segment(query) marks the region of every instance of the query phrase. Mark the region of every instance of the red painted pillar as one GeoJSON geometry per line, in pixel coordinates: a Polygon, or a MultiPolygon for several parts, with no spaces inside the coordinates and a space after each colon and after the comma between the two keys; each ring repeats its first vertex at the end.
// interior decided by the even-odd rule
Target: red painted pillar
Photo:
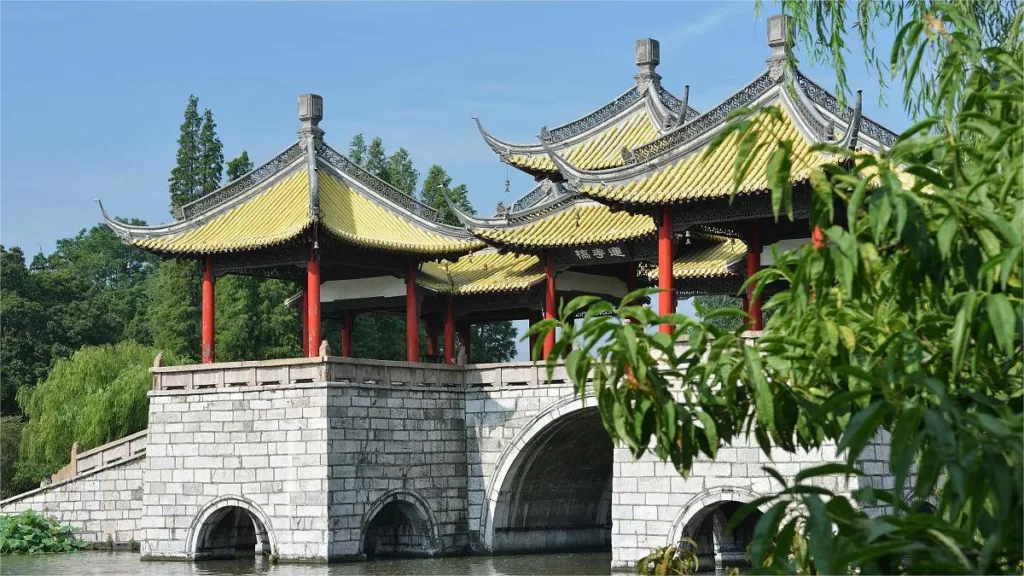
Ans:
{"type": "Polygon", "coordinates": [[[471,325],[467,320],[459,327],[459,337],[466,356],[466,363],[468,364],[472,363],[471,338],[472,332],[471,325]]]}
{"type": "Polygon", "coordinates": [[[316,248],[311,248],[307,271],[307,357],[318,357],[321,340],[320,291],[320,263],[316,248]]]}
{"type": "MultiPolygon", "coordinates": [[[[529,325],[531,328],[541,320],[541,312],[538,310],[530,310],[528,319],[529,325]]],[[[529,338],[529,347],[528,354],[530,355],[530,359],[533,360],[533,352],[537,339],[537,335],[531,335],[529,338]]]]}
{"type": "MultiPolygon", "coordinates": [[[[752,222],[750,237],[747,246],[748,250],[747,255],[747,270],[748,278],[756,273],[760,268],[760,260],[762,249],[759,230],[759,222],[752,222]]],[[[751,329],[758,331],[763,329],[763,319],[761,309],[761,299],[759,295],[756,299],[753,295],[755,286],[752,284],[748,286],[747,298],[748,306],[748,314],[752,317],[751,324],[751,329]]]]}
{"type": "MultiPolygon", "coordinates": [[[[544,311],[545,319],[555,319],[556,296],[556,292],[553,254],[550,250],[545,252],[545,265],[546,287],[544,311]]],[[[555,332],[552,330],[545,335],[543,346],[543,359],[547,360],[552,352],[555,342],[555,332]]]]}
{"type": "Polygon", "coordinates": [[[410,258],[408,264],[408,269],[406,285],[406,328],[407,362],[419,362],[419,351],[418,314],[416,298],[416,285],[417,263],[414,259],[410,258]]]}
{"type": "Polygon", "coordinates": [[[438,352],[437,326],[436,319],[437,318],[432,316],[427,318],[427,335],[428,339],[427,346],[427,355],[431,358],[431,362],[437,356],[438,352]]]}
{"type": "Polygon", "coordinates": [[[343,357],[348,358],[353,357],[352,338],[352,334],[354,322],[354,313],[350,310],[346,310],[344,314],[341,344],[341,353],[343,357]]]}
{"type": "Polygon", "coordinates": [[[308,321],[308,290],[306,286],[302,287],[301,307],[299,313],[301,320],[301,335],[302,357],[309,357],[308,321]]]}
{"type": "Polygon", "coordinates": [[[202,363],[215,363],[215,300],[212,256],[206,255],[204,262],[202,284],[202,348],[201,353],[202,363]]]}
{"type": "Polygon", "coordinates": [[[455,331],[454,308],[453,300],[450,296],[447,301],[444,331],[444,352],[446,364],[455,364],[455,331]]]}
{"type": "MultiPolygon", "coordinates": [[[[659,290],[659,314],[664,315],[673,313],[675,309],[675,296],[673,286],[673,252],[671,228],[672,228],[671,208],[667,205],[662,208],[662,217],[658,232],[659,290]]],[[[659,328],[662,333],[670,333],[673,327],[668,324],[662,324],[659,328]]]]}

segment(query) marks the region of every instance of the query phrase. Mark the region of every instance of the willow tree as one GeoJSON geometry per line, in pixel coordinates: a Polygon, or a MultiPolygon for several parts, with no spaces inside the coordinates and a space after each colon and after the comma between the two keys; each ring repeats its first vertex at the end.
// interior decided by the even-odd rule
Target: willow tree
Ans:
{"type": "MultiPolygon", "coordinates": [[[[848,159],[810,174],[812,243],[782,254],[747,282],[787,286],[765,305],[775,311],[758,342],[744,344],[739,333],[677,315],[660,317],[636,302],[643,291],[629,295],[618,306],[583,298],[567,304],[561,320],[544,321],[535,330],[561,329],[553,358],[575,341],[565,365],[582,393],[589,371],[603,421],[613,440],[628,446],[637,457],[651,451],[686,475],[699,455],[714,458],[718,448],[749,433],[766,454],[812,449],[833,441],[846,461],[803,471],[790,486],[743,506],[731,521],[734,526],[758,506],[767,510],[756,523],[750,555],[756,573],[1021,573],[1024,454],[1022,415],[1024,272],[1024,76],[1020,5],[920,0],[903,3],[862,1],[855,4],[783,2],[797,36],[810,46],[811,57],[833,64],[841,91],[846,87],[843,56],[850,33],[861,39],[867,59],[888,77],[905,76],[904,103],[918,121],[886,152],[866,155],[827,144],[816,148],[848,159]],[[870,439],[885,431],[891,438],[892,488],[861,488],[848,497],[808,483],[814,476],[858,473],[858,457],[870,439]],[[876,56],[871,31],[889,25],[899,29],[888,58],[876,56]],[[672,324],[672,334],[653,333],[650,324],[672,324]],[[585,320],[576,327],[568,318],[586,306],[585,320]],[[674,340],[688,335],[690,348],[677,351],[674,340]],[[871,517],[863,509],[878,505],[885,512],[871,517]],[[924,513],[917,504],[934,502],[934,513],[924,513]],[[897,171],[913,176],[914,184],[904,184],[897,171]]],[[[779,141],[766,173],[778,219],[789,217],[790,143],[779,141]]],[[[722,137],[756,138],[757,116],[773,109],[739,111],[722,137]]]]}

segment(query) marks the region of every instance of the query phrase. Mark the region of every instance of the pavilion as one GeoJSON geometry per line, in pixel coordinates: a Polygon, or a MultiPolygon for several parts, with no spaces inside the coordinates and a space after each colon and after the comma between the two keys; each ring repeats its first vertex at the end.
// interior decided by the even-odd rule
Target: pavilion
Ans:
{"type": "MultiPolygon", "coordinates": [[[[453,208],[462,226],[444,225],[438,212],[373,176],[327,144],[319,125],[324,109],[320,96],[300,96],[298,140],[264,165],[183,208],[174,223],[161,226],[131,226],[103,216],[124,242],[162,256],[202,261],[202,362],[214,362],[214,278],[227,274],[245,274],[296,281],[301,287],[304,355],[322,356],[321,313],[343,318],[341,355],[351,357],[353,315],[370,311],[405,312],[407,361],[419,362],[419,323],[427,324],[427,356],[454,363],[457,331],[469,362],[470,326],[474,323],[556,316],[557,300],[587,293],[614,300],[641,286],[657,285],[667,297],[659,297],[659,313],[672,313],[678,296],[738,293],[747,277],[758,270],[774,244],[782,250],[810,238],[808,218],[810,204],[809,173],[837,158],[811,149],[818,142],[876,151],[895,142],[896,135],[862,115],[859,94],[855,108],[847,107],[799,71],[788,50],[788,21],[782,15],[768,18],[769,56],[762,74],[704,114],[688,107],[689,86],[680,100],[663,88],[656,70],[661,54],[657,40],[638,40],[634,84],[615,99],[577,120],[553,129],[542,128],[537,144],[512,144],[489,134],[477,119],[480,134],[502,161],[536,178],[536,186],[506,209],[501,203],[494,217],[477,217],[453,208]],[[737,189],[732,170],[740,147],[733,136],[712,152],[707,146],[725,127],[728,114],[739,107],[777,107],[779,114],[759,119],[764,148],[737,189]],[[765,168],[772,151],[782,139],[792,141],[794,221],[774,220],[765,168]]],[[[744,303],[754,329],[762,328],[760,301],[749,292],[744,303]]],[[[552,352],[555,334],[549,334],[542,347],[544,359],[552,352]]]]}

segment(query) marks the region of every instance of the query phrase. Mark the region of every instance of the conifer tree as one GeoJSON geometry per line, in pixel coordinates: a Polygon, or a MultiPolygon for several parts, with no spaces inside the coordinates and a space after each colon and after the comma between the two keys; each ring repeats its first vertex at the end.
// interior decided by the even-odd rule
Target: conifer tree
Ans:
{"type": "Polygon", "coordinates": [[[408,151],[404,148],[400,148],[388,158],[387,172],[390,184],[410,196],[414,195],[419,174],[413,165],[408,151]]]}
{"type": "Polygon", "coordinates": [[[243,150],[241,154],[228,162],[226,170],[226,177],[229,182],[237,179],[254,169],[253,163],[250,160],[246,150],[243,150]]]}
{"type": "Polygon", "coordinates": [[[367,152],[367,148],[363,134],[360,133],[353,136],[349,146],[349,158],[358,165],[364,166],[367,152]]]}
{"type": "Polygon", "coordinates": [[[449,225],[458,226],[459,221],[455,214],[449,207],[445,199],[445,195],[457,206],[466,213],[474,214],[475,211],[468,197],[468,188],[461,184],[451,188],[452,179],[441,166],[436,164],[431,166],[425,179],[421,193],[421,202],[439,211],[442,215],[442,221],[449,225]]]}
{"type": "Polygon", "coordinates": [[[224,158],[222,150],[223,146],[216,133],[216,124],[210,109],[204,109],[199,140],[199,180],[200,190],[199,195],[195,199],[214,191],[220,187],[223,171],[224,158]]]}
{"type": "Polygon", "coordinates": [[[170,197],[170,208],[172,215],[176,216],[179,208],[197,197],[201,188],[198,177],[199,171],[197,163],[200,155],[200,143],[201,121],[198,111],[198,97],[190,95],[185,111],[178,141],[177,161],[169,179],[170,197]]]}
{"type": "Polygon", "coordinates": [[[381,138],[374,138],[371,142],[367,151],[366,159],[364,168],[372,174],[385,181],[390,183],[390,179],[388,175],[388,160],[381,138]]]}

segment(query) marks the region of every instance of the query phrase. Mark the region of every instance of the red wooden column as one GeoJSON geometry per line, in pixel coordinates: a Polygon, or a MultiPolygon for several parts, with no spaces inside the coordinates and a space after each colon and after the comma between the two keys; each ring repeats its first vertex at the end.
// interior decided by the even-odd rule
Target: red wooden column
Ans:
{"type": "MultiPolygon", "coordinates": [[[[542,319],[541,311],[535,310],[529,310],[528,323],[531,328],[542,319]]],[[[529,348],[528,353],[532,361],[533,359],[533,351],[536,344],[537,336],[532,334],[529,338],[529,348]]]]}
{"type": "MultiPolygon", "coordinates": [[[[675,296],[673,288],[673,257],[671,208],[667,205],[662,208],[662,216],[658,232],[659,292],[659,314],[664,315],[673,313],[675,309],[675,296]]],[[[673,327],[668,324],[661,324],[659,330],[664,333],[670,333],[673,327]]]]}
{"type": "Polygon", "coordinates": [[[212,256],[206,255],[204,262],[202,284],[202,319],[201,323],[202,341],[202,347],[201,351],[202,363],[215,363],[215,303],[214,282],[212,262],[212,256]]]}
{"type": "Polygon", "coordinates": [[[354,322],[354,313],[350,310],[346,310],[344,314],[341,343],[341,351],[342,357],[349,358],[353,357],[352,338],[352,334],[354,322]]]}
{"type": "MultiPolygon", "coordinates": [[[[545,251],[545,265],[546,287],[544,310],[545,319],[555,319],[556,296],[556,292],[554,266],[554,257],[552,251],[545,251]]],[[[545,336],[543,347],[543,359],[547,360],[552,352],[555,342],[555,333],[552,329],[545,336]]]]}
{"type": "Polygon", "coordinates": [[[455,330],[454,307],[453,300],[450,296],[447,301],[444,331],[444,352],[446,364],[455,364],[455,330]]]}
{"type": "Polygon", "coordinates": [[[437,324],[436,317],[430,316],[427,320],[427,335],[428,339],[427,346],[427,354],[432,360],[438,353],[437,324]]]}
{"type": "MultiPolygon", "coordinates": [[[[756,273],[760,268],[760,261],[762,249],[759,230],[759,223],[755,221],[751,226],[749,241],[747,243],[748,250],[747,255],[747,270],[748,278],[756,273]]],[[[755,286],[752,284],[748,286],[747,299],[746,297],[748,307],[747,312],[752,318],[750,329],[758,331],[763,329],[763,318],[761,310],[761,297],[753,298],[755,286]]]]}
{"type": "Polygon", "coordinates": [[[407,362],[419,362],[419,349],[418,316],[416,297],[416,285],[417,263],[414,259],[410,258],[408,264],[408,269],[406,285],[406,328],[407,362]]]}
{"type": "Polygon", "coordinates": [[[309,261],[307,265],[307,288],[306,292],[307,308],[307,357],[318,357],[321,340],[320,289],[320,263],[316,247],[310,249],[309,261]]]}
{"type": "Polygon", "coordinates": [[[299,313],[301,320],[301,335],[302,357],[309,357],[308,321],[308,290],[306,286],[302,287],[301,307],[299,313]]]}
{"type": "Polygon", "coordinates": [[[466,320],[459,328],[459,337],[466,356],[466,364],[472,363],[471,338],[472,333],[471,324],[466,320]]]}

